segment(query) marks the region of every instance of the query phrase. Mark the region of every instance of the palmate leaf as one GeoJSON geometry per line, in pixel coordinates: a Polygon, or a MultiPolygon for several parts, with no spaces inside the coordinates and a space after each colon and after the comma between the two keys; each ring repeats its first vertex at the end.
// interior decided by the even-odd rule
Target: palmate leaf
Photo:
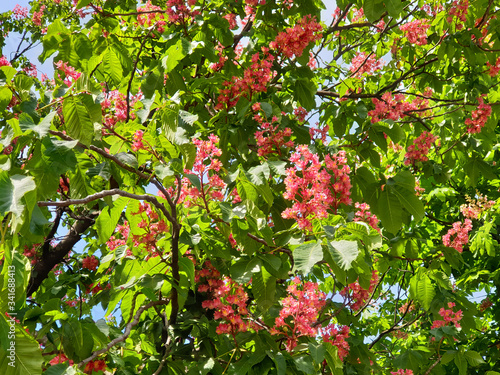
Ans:
{"type": "MultiPolygon", "coordinates": [[[[24,331],[19,324],[15,323],[15,339],[9,339],[9,346],[5,346],[4,340],[0,340],[0,374],[5,375],[40,375],[42,371],[42,366],[43,360],[39,344],[24,331]],[[8,350],[11,348],[11,342],[14,343],[12,352],[8,350]],[[9,357],[12,353],[14,357],[9,357]]],[[[0,313],[0,327],[2,327],[2,332],[1,334],[6,336],[9,331],[5,331],[4,328],[8,327],[10,330],[10,326],[5,315],[0,313]]]]}
{"type": "Polygon", "coordinates": [[[301,272],[305,275],[309,273],[311,269],[315,264],[323,259],[323,252],[320,240],[317,242],[304,244],[294,249],[293,254],[295,261],[295,269],[301,272]]]}
{"type": "Polygon", "coordinates": [[[340,267],[345,270],[349,270],[352,266],[352,262],[356,259],[359,253],[358,245],[357,241],[339,240],[341,241],[331,241],[327,243],[328,248],[331,255],[334,260],[338,265],[340,267]]]}
{"type": "Polygon", "coordinates": [[[252,289],[254,294],[256,298],[258,308],[262,311],[266,311],[274,304],[275,300],[276,282],[276,278],[269,273],[265,268],[261,268],[261,272],[254,274],[252,281],[252,289]]]}
{"type": "Polygon", "coordinates": [[[73,96],[65,99],[63,103],[63,112],[66,128],[68,135],[84,144],[88,146],[92,142],[94,135],[94,126],[91,118],[91,114],[88,107],[83,104],[78,98],[73,96]]]}
{"type": "Polygon", "coordinates": [[[8,212],[12,212],[14,215],[18,216],[22,215],[25,206],[22,200],[23,196],[30,191],[34,190],[36,187],[33,177],[30,176],[16,175],[9,177],[8,172],[5,171],[0,174],[0,215],[3,215],[8,212]]]}
{"type": "Polygon", "coordinates": [[[397,196],[389,192],[386,188],[381,194],[378,202],[376,215],[380,218],[385,229],[391,233],[396,234],[401,227],[402,223],[402,207],[400,202],[397,196]]]}

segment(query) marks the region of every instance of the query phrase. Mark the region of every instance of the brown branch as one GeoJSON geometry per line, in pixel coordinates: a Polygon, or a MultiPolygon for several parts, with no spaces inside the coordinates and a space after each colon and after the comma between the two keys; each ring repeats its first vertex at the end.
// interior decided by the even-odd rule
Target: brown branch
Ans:
{"type": "Polygon", "coordinates": [[[94,222],[93,218],[97,216],[97,214],[92,214],[88,219],[76,222],[70,229],[67,235],[53,248],[43,252],[41,258],[34,266],[31,272],[31,275],[27,290],[27,297],[30,297],[40,286],[54,267],[58,264],[63,261],[64,258],[78,241],[80,240],[82,235],[94,222]]]}
{"type": "Polygon", "coordinates": [[[117,189],[113,189],[109,190],[105,190],[98,193],[93,194],[81,199],[70,199],[62,201],[42,201],[37,203],[39,207],[46,207],[50,206],[61,207],[66,207],[72,205],[77,205],[86,204],[99,199],[109,196],[114,195],[118,195],[133,199],[138,200],[146,201],[151,203],[161,211],[165,216],[173,225],[178,226],[177,221],[173,218],[164,205],[159,202],[156,197],[149,195],[140,195],[131,193],[117,189]]]}
{"type": "Polygon", "coordinates": [[[161,305],[165,305],[169,303],[169,300],[160,300],[158,301],[153,301],[147,304],[140,307],[135,315],[134,320],[127,324],[124,333],[120,336],[114,339],[107,344],[106,347],[94,352],[93,352],[91,356],[81,361],[78,365],[79,368],[98,357],[100,355],[109,351],[115,345],[126,340],[130,334],[133,327],[139,323],[139,319],[143,312],[151,307],[161,305]]]}
{"type": "Polygon", "coordinates": [[[232,48],[236,48],[236,47],[240,41],[245,35],[245,34],[249,32],[253,25],[253,21],[249,19],[245,26],[242,30],[240,34],[234,36],[232,48]]]}

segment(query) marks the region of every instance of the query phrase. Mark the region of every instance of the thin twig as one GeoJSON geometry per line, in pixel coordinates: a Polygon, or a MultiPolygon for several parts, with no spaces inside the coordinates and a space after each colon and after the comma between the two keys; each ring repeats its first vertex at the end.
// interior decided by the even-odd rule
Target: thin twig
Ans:
{"type": "Polygon", "coordinates": [[[169,300],[161,300],[157,301],[153,301],[145,305],[140,307],[135,315],[133,322],[128,323],[123,334],[109,342],[106,347],[97,351],[93,352],[91,356],[81,361],[78,365],[80,368],[100,355],[108,351],[117,344],[126,340],[130,334],[132,328],[139,323],[139,319],[143,312],[148,309],[154,306],[161,305],[165,305],[169,303],[169,300]]]}

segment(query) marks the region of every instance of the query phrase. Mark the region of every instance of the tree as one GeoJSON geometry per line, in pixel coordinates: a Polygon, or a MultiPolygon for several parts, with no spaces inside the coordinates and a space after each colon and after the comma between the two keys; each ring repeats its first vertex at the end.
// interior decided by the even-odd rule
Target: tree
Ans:
{"type": "Polygon", "coordinates": [[[415,1],[373,0],[350,2],[339,0],[334,15],[325,14],[321,0],[152,0],[142,4],[132,0],[34,0],[29,10],[19,6],[0,15],[2,47],[8,32],[22,33],[17,53],[0,58],[0,235],[0,373],[5,374],[292,374],[499,374],[500,362],[499,184],[499,139],[500,4],[497,0],[415,1]],[[54,62],[54,79],[39,75],[25,53],[40,44],[39,62],[54,62]]]}

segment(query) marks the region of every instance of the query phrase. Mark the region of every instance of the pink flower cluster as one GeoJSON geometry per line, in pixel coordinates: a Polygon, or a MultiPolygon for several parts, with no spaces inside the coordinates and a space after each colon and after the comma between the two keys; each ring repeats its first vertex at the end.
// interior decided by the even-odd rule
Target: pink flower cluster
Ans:
{"type": "Polygon", "coordinates": [[[38,246],[39,248],[40,244],[35,244],[31,247],[25,246],[23,253],[23,255],[30,259],[31,261],[30,260],[31,265],[32,265],[36,264],[39,259],[38,250],[38,246]]]}
{"type": "Polygon", "coordinates": [[[458,312],[453,312],[452,308],[455,307],[455,303],[449,301],[448,306],[449,309],[445,309],[443,306],[439,311],[439,315],[444,319],[442,320],[437,320],[433,322],[431,329],[443,327],[449,325],[453,323],[457,329],[461,327],[458,322],[462,319],[463,315],[462,309],[457,311],[458,312]]]}
{"type": "Polygon", "coordinates": [[[358,52],[352,60],[350,70],[354,77],[360,77],[364,74],[371,75],[376,71],[381,69],[383,67],[383,63],[381,60],[377,60],[373,54],[368,55],[364,52],[358,52]]]}
{"type": "Polygon", "coordinates": [[[163,249],[156,246],[157,238],[163,236],[165,232],[168,232],[168,224],[162,219],[160,219],[158,213],[153,209],[149,203],[145,202],[146,203],[140,203],[138,212],[134,213],[134,215],[139,215],[142,220],[136,225],[140,228],[144,229],[145,233],[138,235],[133,235],[132,238],[134,248],[143,248],[148,252],[147,258],[158,256],[158,255],[163,253],[163,249]]]}
{"type": "Polygon", "coordinates": [[[40,27],[42,23],[42,17],[46,7],[45,5],[41,5],[39,11],[35,12],[34,13],[32,17],[32,21],[35,25],[40,27]]]}
{"type": "Polygon", "coordinates": [[[87,363],[84,369],[84,371],[86,374],[90,374],[93,372],[97,372],[102,371],[103,373],[107,366],[106,367],[106,362],[103,360],[95,360],[87,363]]]}
{"type": "Polygon", "coordinates": [[[400,26],[400,30],[404,33],[410,43],[418,45],[423,45],[427,44],[427,37],[426,33],[430,26],[430,21],[426,19],[419,20],[415,20],[400,26]]]}
{"type": "Polygon", "coordinates": [[[254,118],[260,125],[260,130],[255,132],[254,138],[255,137],[258,149],[258,155],[261,156],[272,154],[282,155],[282,147],[290,148],[294,146],[294,142],[290,140],[286,141],[284,137],[289,137],[293,134],[290,128],[286,128],[282,130],[278,130],[280,125],[279,120],[276,116],[273,116],[271,122],[264,121],[264,119],[260,114],[256,114],[254,118]]]}
{"type": "Polygon", "coordinates": [[[460,30],[463,28],[463,24],[466,20],[466,17],[468,13],[468,8],[469,4],[468,0],[455,0],[452,5],[449,11],[447,19],[447,23],[452,23],[456,17],[457,25],[457,29],[460,30]]]}
{"type": "Polygon", "coordinates": [[[74,364],[73,360],[69,360],[65,354],[63,353],[61,353],[59,354],[51,360],[49,362],[50,365],[55,365],[69,361],[69,365],[71,366],[74,364]]]}
{"type": "Polygon", "coordinates": [[[323,128],[319,128],[319,123],[315,123],[317,127],[310,127],[309,129],[309,133],[312,141],[316,139],[321,140],[322,144],[326,144],[327,140],[327,137],[329,129],[329,125],[325,124],[323,128]]]}
{"type": "Polygon", "coordinates": [[[459,207],[461,212],[467,219],[478,219],[482,213],[490,209],[494,206],[496,202],[492,200],[488,200],[487,196],[484,196],[478,193],[477,194],[477,199],[472,199],[470,196],[466,195],[467,204],[463,204],[459,207]]]}
{"type": "Polygon", "coordinates": [[[218,104],[216,105],[216,109],[230,108],[235,106],[242,96],[250,100],[251,100],[254,93],[263,92],[267,91],[267,85],[272,77],[271,67],[275,57],[269,54],[269,49],[262,47],[263,57],[261,60],[259,53],[255,53],[252,57],[251,61],[252,63],[250,67],[244,70],[243,78],[233,76],[232,81],[226,81],[222,84],[225,88],[220,90],[220,94],[218,97],[218,104]]]}
{"type": "Polygon", "coordinates": [[[133,141],[131,149],[132,149],[132,151],[136,152],[142,149],[146,149],[146,148],[143,143],[143,136],[144,132],[141,130],[137,130],[134,135],[133,137],[133,141]]]}
{"type": "Polygon", "coordinates": [[[237,22],[236,19],[237,15],[233,13],[230,13],[223,16],[223,18],[227,20],[230,26],[230,29],[233,30],[238,28],[237,22]]]}
{"type": "Polygon", "coordinates": [[[288,28],[284,31],[279,33],[273,42],[269,43],[271,48],[277,50],[288,58],[292,58],[294,56],[299,57],[302,55],[303,51],[310,43],[321,39],[322,35],[321,33],[323,29],[321,25],[315,21],[315,18],[308,15],[301,18],[293,28],[288,28]]]}
{"type": "Polygon", "coordinates": [[[97,258],[93,255],[91,256],[85,257],[82,261],[82,268],[87,269],[91,271],[95,271],[97,268],[99,264],[99,262],[97,258]]]}
{"type": "Polygon", "coordinates": [[[345,297],[349,300],[349,304],[352,310],[356,311],[362,308],[369,299],[379,281],[379,277],[377,272],[374,269],[372,272],[372,277],[370,281],[370,285],[368,290],[361,287],[358,281],[350,284],[338,293],[342,296],[345,297]]]}
{"type": "Polygon", "coordinates": [[[219,324],[216,330],[217,334],[230,334],[234,336],[239,332],[245,332],[250,328],[257,330],[258,326],[252,322],[244,321],[243,318],[249,314],[247,307],[248,296],[241,285],[237,283],[228,277],[220,278],[220,274],[209,261],[206,261],[203,269],[196,271],[195,280],[198,284],[203,277],[206,283],[199,285],[197,290],[201,293],[209,293],[211,298],[203,301],[202,306],[203,308],[215,310],[214,315],[214,320],[222,320],[223,322],[219,324]]]}
{"type": "MultiPolygon", "coordinates": [[[[130,230],[129,224],[126,220],[123,225],[117,225],[114,233],[106,243],[109,249],[109,250],[113,251],[120,246],[126,245],[126,242],[129,236],[130,230]]],[[[128,255],[132,255],[131,251],[128,255]]]]}
{"type": "Polygon", "coordinates": [[[480,307],[479,305],[478,310],[481,312],[483,312],[494,304],[493,303],[488,297],[484,299],[481,302],[480,307]]]}
{"type": "Polygon", "coordinates": [[[436,139],[438,138],[427,131],[425,131],[414,140],[413,144],[409,146],[405,155],[404,165],[414,165],[418,162],[423,162],[428,160],[427,155],[433,143],[436,139]]]}
{"type": "Polygon", "coordinates": [[[185,173],[194,173],[200,180],[201,190],[191,184],[187,177],[183,177],[179,202],[183,202],[187,208],[195,204],[207,208],[207,197],[211,200],[220,201],[224,201],[224,192],[226,184],[217,173],[210,174],[210,171],[219,172],[222,166],[222,164],[218,158],[223,152],[215,145],[219,142],[219,138],[213,134],[209,134],[209,141],[203,141],[199,139],[194,139],[193,142],[197,149],[197,152],[192,171],[185,170],[185,173]]]}
{"type": "Polygon", "coordinates": [[[27,7],[23,7],[18,4],[16,4],[12,12],[13,12],[13,18],[16,20],[20,20],[25,18],[28,17],[28,9],[27,7]]]}
{"type": "Polygon", "coordinates": [[[281,301],[282,307],[279,315],[275,320],[275,326],[270,329],[271,335],[284,335],[286,339],[285,347],[288,352],[292,350],[297,346],[299,336],[305,336],[314,337],[318,335],[318,325],[316,324],[320,312],[326,302],[326,294],[318,290],[318,284],[311,282],[303,282],[296,276],[287,288],[288,296],[281,301]]]}
{"type": "Polygon", "coordinates": [[[399,369],[398,371],[392,372],[391,370],[390,374],[393,375],[413,375],[413,371],[409,369],[399,369]]]}
{"type": "Polygon", "coordinates": [[[163,10],[160,6],[152,5],[149,0],[144,6],[138,8],[138,12],[140,13],[137,18],[139,24],[145,27],[150,27],[154,25],[158,31],[158,32],[163,33],[167,24],[167,21],[162,13],[166,13],[168,18],[168,22],[177,24],[186,22],[192,19],[201,12],[190,9],[196,4],[196,0],[188,0],[186,5],[186,0],[168,0],[163,10]]]}
{"type": "Polygon", "coordinates": [[[450,247],[456,249],[460,253],[462,253],[464,245],[468,243],[468,234],[472,228],[472,223],[470,219],[465,219],[465,223],[457,222],[453,223],[451,228],[442,238],[443,243],[446,247],[450,247]],[[452,236],[456,236],[452,239],[452,236]]]}
{"type": "Polygon", "coordinates": [[[165,31],[166,21],[163,13],[158,13],[153,11],[159,10],[157,11],[162,11],[161,7],[154,5],[153,6],[149,0],[144,6],[138,8],[137,11],[138,13],[137,20],[140,25],[146,28],[153,26],[157,29],[159,33],[163,33],[165,31]]]}
{"type": "Polygon", "coordinates": [[[468,118],[464,121],[467,126],[467,132],[471,134],[477,133],[481,132],[481,131],[488,119],[492,112],[491,106],[487,104],[484,104],[484,101],[482,97],[478,98],[479,105],[477,109],[471,112],[471,117],[473,118],[468,118]]]}
{"type": "Polygon", "coordinates": [[[185,0],[168,0],[165,7],[166,11],[169,18],[169,22],[174,23],[184,23],[190,20],[193,20],[195,16],[200,14],[200,12],[196,10],[192,10],[198,0],[187,0],[187,5],[185,0]]]}
{"type": "Polygon", "coordinates": [[[296,152],[289,158],[293,166],[287,169],[285,181],[286,190],[284,194],[284,198],[293,202],[293,206],[284,210],[281,217],[296,220],[300,229],[312,230],[312,225],[310,220],[314,218],[324,218],[328,215],[327,210],[332,209],[334,214],[342,203],[347,205],[351,203],[350,194],[351,185],[349,175],[350,169],[347,163],[346,154],[342,151],[332,156],[326,155],[324,168],[317,154],[311,153],[306,145],[301,145],[296,147],[296,152]]]}
{"type": "MultiPolygon", "coordinates": [[[[101,106],[103,118],[103,123],[104,127],[109,129],[113,129],[117,122],[126,121],[127,117],[127,106],[125,94],[124,94],[117,90],[113,90],[105,94],[105,99],[101,102],[101,106]]],[[[140,91],[137,95],[132,96],[130,99],[130,106],[133,107],[137,101],[141,98],[142,94],[140,91]]],[[[132,110],[129,118],[133,119],[136,117],[132,110]]]]}
{"type": "Polygon", "coordinates": [[[296,117],[297,121],[301,122],[301,123],[305,122],[305,119],[308,114],[307,110],[306,109],[302,107],[297,107],[299,108],[295,108],[293,112],[295,117],[296,117]]]}
{"type": "Polygon", "coordinates": [[[405,102],[405,96],[402,94],[397,94],[392,97],[392,93],[387,92],[382,95],[382,100],[373,97],[372,101],[376,108],[368,112],[368,115],[372,117],[371,122],[374,123],[378,122],[384,119],[388,119],[396,121],[406,116],[406,113],[418,110],[421,111],[428,107],[428,100],[419,97],[410,102],[405,102]]]}
{"type": "MultiPolygon", "coordinates": [[[[65,76],[65,78],[63,82],[68,86],[69,86],[80,77],[81,73],[76,71],[73,67],[69,66],[66,62],[59,60],[59,61],[55,63],[57,69],[63,72],[65,76]]],[[[60,77],[59,72],[58,75],[60,77]]]]}
{"type": "Polygon", "coordinates": [[[489,71],[488,73],[491,77],[495,77],[499,74],[500,70],[500,57],[498,57],[494,65],[491,65],[488,61],[487,64],[488,69],[489,67],[489,71]]]}
{"type": "Polygon", "coordinates": [[[372,214],[370,211],[370,206],[366,203],[360,203],[356,202],[355,204],[355,208],[359,210],[355,213],[355,216],[353,220],[353,221],[357,222],[359,221],[364,222],[366,223],[379,232],[380,232],[380,228],[378,226],[379,221],[376,215],[372,214]]]}
{"type": "Polygon", "coordinates": [[[0,67],[5,66],[11,66],[10,62],[8,61],[6,57],[2,55],[1,57],[0,55],[0,67]]]}
{"type": "Polygon", "coordinates": [[[29,64],[27,67],[23,68],[23,71],[28,75],[32,77],[37,77],[37,69],[35,64],[29,63],[29,64]]]}
{"type": "Polygon", "coordinates": [[[349,345],[346,340],[349,336],[349,332],[350,330],[348,326],[340,326],[337,328],[334,324],[330,324],[326,327],[321,329],[322,333],[321,334],[324,342],[329,342],[338,348],[338,357],[342,360],[348,355],[349,351],[349,345]]]}

